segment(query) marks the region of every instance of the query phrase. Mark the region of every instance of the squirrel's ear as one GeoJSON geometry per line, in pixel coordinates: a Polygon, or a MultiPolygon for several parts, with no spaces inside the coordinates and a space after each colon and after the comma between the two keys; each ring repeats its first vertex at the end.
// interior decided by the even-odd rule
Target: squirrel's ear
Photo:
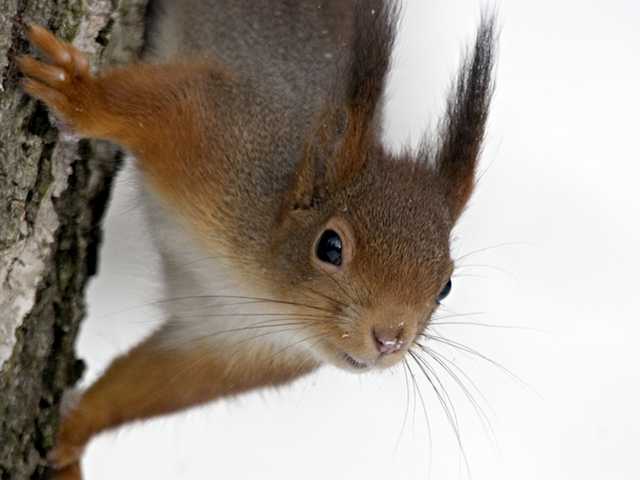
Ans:
{"type": "Polygon", "coordinates": [[[392,53],[395,42],[399,17],[400,7],[398,2],[389,0],[364,0],[354,3],[353,28],[353,34],[351,46],[351,56],[345,76],[346,80],[346,89],[344,93],[348,109],[352,114],[355,123],[360,123],[362,127],[368,127],[375,122],[380,101],[383,96],[392,53]]]}
{"type": "Polygon", "coordinates": [[[336,168],[340,166],[345,167],[347,163],[341,160],[345,144],[345,140],[349,119],[346,110],[338,108],[331,108],[319,119],[317,127],[311,133],[304,145],[303,155],[295,170],[285,201],[285,209],[290,210],[303,210],[311,208],[325,197],[330,191],[346,174],[345,168],[336,168]]]}
{"type": "MultiPolygon", "coordinates": [[[[483,142],[490,104],[494,88],[493,75],[495,56],[495,16],[483,16],[472,52],[465,59],[448,101],[446,113],[440,127],[438,148],[435,154],[435,169],[445,188],[446,199],[453,218],[457,219],[462,212],[472,192],[475,182],[475,173],[483,142]]],[[[423,156],[428,157],[428,152],[424,151],[423,156]]]]}
{"type": "Polygon", "coordinates": [[[378,107],[383,94],[397,27],[399,8],[397,2],[389,0],[362,0],[353,4],[353,32],[346,69],[339,76],[344,82],[344,89],[334,92],[335,100],[331,106],[327,107],[307,141],[303,158],[296,170],[286,203],[289,209],[310,208],[316,200],[320,200],[349,181],[365,167],[367,152],[376,135],[378,126],[378,107]]]}

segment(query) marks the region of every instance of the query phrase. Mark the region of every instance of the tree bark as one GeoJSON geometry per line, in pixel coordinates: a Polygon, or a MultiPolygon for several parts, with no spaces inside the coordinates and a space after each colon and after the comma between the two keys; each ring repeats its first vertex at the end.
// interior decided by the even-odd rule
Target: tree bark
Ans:
{"type": "Polygon", "coordinates": [[[28,49],[21,22],[35,22],[46,26],[90,55],[96,66],[106,63],[123,63],[132,57],[142,44],[145,0],[0,0],[0,479],[43,479],[47,473],[44,458],[53,444],[63,392],[74,384],[82,374],[83,363],[75,357],[74,346],[80,323],[85,313],[84,293],[87,281],[97,270],[101,234],[100,223],[109,199],[111,184],[122,154],[106,143],[83,141],[60,135],[44,107],[25,96],[19,88],[19,79],[13,59],[28,49]]]}

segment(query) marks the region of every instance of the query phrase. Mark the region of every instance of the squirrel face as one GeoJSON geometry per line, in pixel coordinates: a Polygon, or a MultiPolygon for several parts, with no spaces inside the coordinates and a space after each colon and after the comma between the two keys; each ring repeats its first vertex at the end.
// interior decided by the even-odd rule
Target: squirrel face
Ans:
{"type": "Polygon", "coordinates": [[[299,202],[282,222],[269,256],[275,262],[266,269],[275,276],[269,283],[276,286],[275,295],[301,307],[295,313],[302,318],[309,315],[305,327],[314,341],[308,342],[316,357],[348,370],[361,371],[392,366],[401,360],[416,338],[426,327],[450,280],[452,265],[449,254],[449,235],[453,222],[439,180],[429,166],[408,157],[392,157],[380,148],[369,148],[361,170],[340,187],[302,207],[299,202]],[[309,305],[316,311],[311,315],[309,305]]]}
{"type": "Polygon", "coordinates": [[[393,156],[383,149],[379,131],[378,105],[383,91],[393,39],[393,12],[385,12],[380,23],[356,30],[355,53],[344,101],[328,108],[308,137],[304,156],[293,174],[289,190],[285,194],[264,272],[271,272],[270,288],[296,306],[301,317],[308,314],[307,328],[312,331],[308,345],[320,359],[351,370],[365,370],[392,365],[400,361],[427,325],[440,300],[450,292],[453,264],[449,252],[449,233],[465,207],[475,184],[475,172],[484,134],[492,92],[494,24],[490,18],[482,24],[473,49],[467,57],[450,96],[437,139],[425,139],[418,153],[393,156]]]}

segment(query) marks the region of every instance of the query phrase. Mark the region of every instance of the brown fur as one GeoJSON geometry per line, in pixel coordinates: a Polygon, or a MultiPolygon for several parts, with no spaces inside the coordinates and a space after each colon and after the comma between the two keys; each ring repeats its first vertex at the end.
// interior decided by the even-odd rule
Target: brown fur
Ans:
{"type": "Polygon", "coordinates": [[[51,452],[49,457],[57,468],[66,468],[78,461],[85,446],[91,437],[114,426],[128,422],[168,413],[210,401],[220,397],[238,394],[257,387],[278,386],[314,369],[317,365],[312,362],[292,363],[268,350],[256,352],[251,355],[229,355],[225,352],[215,352],[203,347],[191,346],[187,349],[166,348],[160,335],[154,335],[124,355],[115,360],[99,380],[88,389],[62,425],[58,435],[58,447],[51,452]]]}
{"type": "MultiPolygon", "coordinates": [[[[418,154],[391,155],[381,146],[379,113],[396,29],[397,11],[395,2],[365,1],[331,3],[332,16],[338,7],[349,11],[350,29],[342,21],[331,39],[320,39],[313,56],[329,49],[332,55],[342,53],[333,76],[323,70],[309,95],[300,92],[305,81],[314,82],[305,72],[290,71],[293,81],[287,86],[273,70],[261,79],[251,64],[251,51],[235,55],[231,44],[220,48],[220,60],[210,51],[192,63],[169,58],[165,64],[139,64],[91,76],[84,56],[40,27],[31,27],[28,38],[50,58],[50,65],[26,57],[20,60],[27,92],[43,100],[80,134],[113,141],[133,151],[152,190],[205,249],[221,256],[235,281],[259,295],[282,315],[294,315],[315,341],[310,348],[325,361],[350,369],[345,353],[365,365],[383,368],[399,362],[437,308],[437,297],[454,269],[449,254],[449,234],[472,192],[492,91],[494,25],[491,19],[483,19],[474,50],[463,66],[436,144],[426,143],[418,154]],[[323,268],[314,257],[314,244],[327,225],[342,225],[349,251],[348,262],[336,269],[323,268]],[[373,333],[402,340],[402,350],[389,355],[379,354],[373,333]]],[[[80,473],[73,466],[87,441],[96,433],[132,420],[156,416],[257,387],[282,384],[317,367],[317,361],[295,352],[274,362],[271,346],[249,345],[236,356],[227,344],[210,345],[195,340],[187,345],[166,348],[178,335],[172,323],[111,365],[103,377],[86,392],[77,408],[64,420],[52,461],[59,466],[73,465],[63,474],[72,479],[80,473]]],[[[293,41],[291,48],[299,69],[310,68],[314,59],[305,57],[305,47],[293,41]]],[[[184,2],[184,12],[174,4],[159,1],[181,18],[194,18],[197,2],[184,2]]],[[[282,9],[297,17],[310,5],[300,9],[284,1],[282,9]]],[[[297,65],[275,59],[273,63],[287,70],[297,65]]],[[[180,50],[179,54],[196,56],[196,52],[180,50]]]]}

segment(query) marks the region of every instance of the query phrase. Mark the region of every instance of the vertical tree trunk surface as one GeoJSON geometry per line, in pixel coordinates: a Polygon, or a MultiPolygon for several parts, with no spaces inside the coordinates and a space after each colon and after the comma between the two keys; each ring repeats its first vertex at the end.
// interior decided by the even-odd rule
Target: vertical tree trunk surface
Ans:
{"type": "Polygon", "coordinates": [[[46,110],[21,92],[13,58],[28,50],[21,22],[36,22],[46,26],[91,55],[94,65],[127,62],[141,46],[145,0],[0,0],[0,480],[43,479],[46,474],[44,458],[53,441],[57,427],[59,406],[64,390],[73,385],[82,373],[83,363],[74,356],[74,345],[80,323],[85,313],[84,293],[88,278],[96,273],[101,236],[100,223],[108,201],[111,185],[120,155],[111,145],[60,137],[46,110]]]}

